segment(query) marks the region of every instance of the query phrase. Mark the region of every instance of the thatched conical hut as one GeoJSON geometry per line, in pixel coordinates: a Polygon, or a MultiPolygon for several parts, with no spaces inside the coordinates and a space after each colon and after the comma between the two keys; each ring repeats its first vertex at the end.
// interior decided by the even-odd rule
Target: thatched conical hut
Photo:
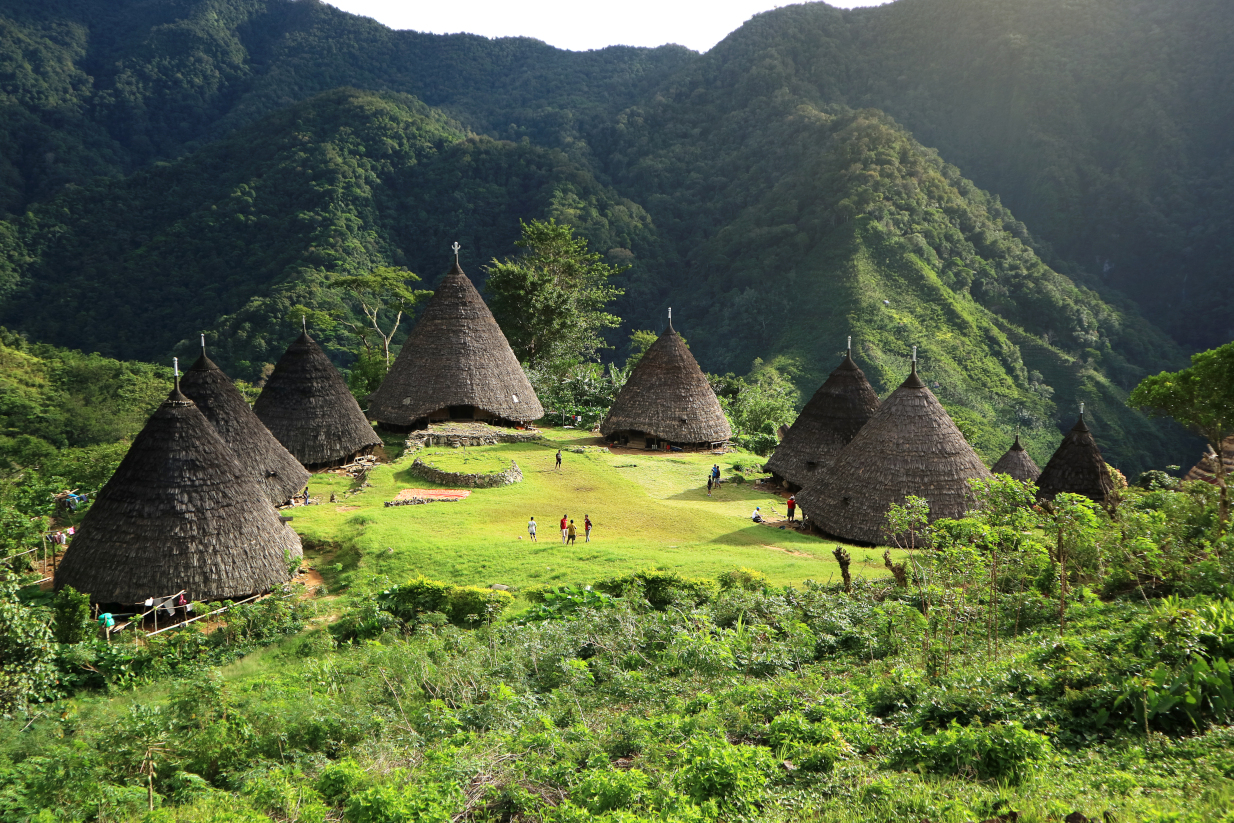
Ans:
{"type": "Polygon", "coordinates": [[[815,393],[786,433],[766,464],[766,468],[779,480],[785,481],[794,492],[807,485],[831,464],[837,454],[873,416],[879,406],[878,398],[862,371],[852,359],[851,344],[842,362],[815,393]]]}
{"type": "Polygon", "coordinates": [[[1021,482],[1036,482],[1041,474],[1041,470],[1020,444],[1018,433],[1011,447],[994,465],[991,469],[992,474],[1005,474],[1021,482]]]}
{"type": "Polygon", "coordinates": [[[254,413],[270,432],[301,464],[310,469],[345,463],[379,446],[381,442],[338,372],[324,352],[305,331],[288,348],[276,365],[254,406],[254,413]]]}
{"type": "Polygon", "coordinates": [[[872,544],[888,542],[886,515],[891,505],[902,504],[908,494],[924,498],[930,503],[930,519],[962,517],[973,499],[968,483],[971,479],[988,479],[991,475],[940,403],[918,376],[914,360],[912,374],[883,403],[871,419],[836,456],[828,471],[796,495],[798,504],[814,524],[829,534],[842,539],[872,544]]]}
{"type": "MultiPolygon", "coordinates": [[[[1189,471],[1182,480],[1189,481],[1201,480],[1214,485],[1218,483],[1216,472],[1216,455],[1211,446],[1206,446],[1206,453],[1202,455],[1199,461],[1189,471]]],[[[1234,435],[1225,439],[1222,444],[1223,460],[1227,477],[1234,478],[1234,435]]]]}
{"type": "Polygon", "coordinates": [[[731,429],[713,389],[682,339],[672,327],[670,314],[669,325],[662,335],[647,349],[616,398],[600,428],[601,434],[613,442],[642,441],[646,447],[656,447],[665,443],[683,446],[701,446],[721,443],[731,438],[731,429]]]}
{"type": "Polygon", "coordinates": [[[452,419],[483,420],[494,423],[531,422],[543,416],[545,412],[494,316],[456,261],[434,293],[380,387],[368,397],[370,416],[384,426],[400,429],[420,427],[431,421],[452,419]]]}
{"type": "Polygon", "coordinates": [[[180,383],[181,392],[193,402],[232,450],[239,462],[257,482],[273,505],[282,505],[306,485],[311,475],[282,445],[259,420],[227,375],[207,357],[203,343],[202,355],[186,372],[180,383]]]}
{"type": "Polygon", "coordinates": [[[231,449],[195,405],[176,388],[150,418],[110,480],[99,493],[80,526],[54,577],[57,589],[69,584],[99,603],[134,604],[153,596],[169,596],[184,589],[191,600],[236,599],[265,591],[289,579],[288,560],[303,556],[299,536],[284,522],[248,470],[242,468],[231,449]]]}
{"type": "Polygon", "coordinates": [[[1114,484],[1098,446],[1084,419],[1084,413],[1081,407],[1079,418],[1050,459],[1038,478],[1038,500],[1053,500],[1058,493],[1066,492],[1084,495],[1100,504],[1106,504],[1114,492],[1114,484]]]}

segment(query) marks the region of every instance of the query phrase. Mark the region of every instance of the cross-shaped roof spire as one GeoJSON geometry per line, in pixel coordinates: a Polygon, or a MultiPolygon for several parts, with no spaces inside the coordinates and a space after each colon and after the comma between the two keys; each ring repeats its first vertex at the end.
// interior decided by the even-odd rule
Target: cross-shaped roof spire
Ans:
{"type": "Polygon", "coordinates": [[[452,244],[452,248],[455,254],[455,261],[457,266],[459,260],[459,254],[461,247],[459,243],[456,241],[452,244]]]}

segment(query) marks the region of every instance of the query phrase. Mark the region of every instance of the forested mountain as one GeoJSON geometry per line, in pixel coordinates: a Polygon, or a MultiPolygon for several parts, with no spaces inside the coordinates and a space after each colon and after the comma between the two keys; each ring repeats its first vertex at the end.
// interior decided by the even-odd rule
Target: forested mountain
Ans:
{"type": "Polygon", "coordinates": [[[1186,459],[1193,448],[1122,405],[1121,397],[1141,375],[1177,363],[1181,349],[1138,316],[1122,289],[1189,348],[1225,341],[1234,297],[1219,277],[1234,168],[1219,126],[1230,119],[1229,39],[1234,13],[1219,2],[1189,0],[1165,7],[1134,0],[914,0],[849,13],[814,3],[759,15],[704,56],[676,47],[567,53],[535,41],[395,32],[311,0],[211,0],[32,3],[0,1],[0,239],[0,318],[38,338],[121,357],[164,358],[202,328],[217,336],[220,357],[238,376],[255,377],[286,343],[290,305],[338,306],[327,276],[393,262],[436,281],[450,241],[464,243],[464,266],[479,279],[483,262],[512,252],[520,218],[551,216],[574,227],[614,263],[631,264],[619,313],[630,328],[657,327],[670,303],[705,369],[745,371],[754,357],[796,363],[799,385],[812,391],[850,331],[881,391],[901,380],[910,346],[920,345],[928,378],[980,449],[991,457],[1018,425],[1045,447],[1082,397],[1094,405],[1114,462],[1129,471],[1186,459]]]}

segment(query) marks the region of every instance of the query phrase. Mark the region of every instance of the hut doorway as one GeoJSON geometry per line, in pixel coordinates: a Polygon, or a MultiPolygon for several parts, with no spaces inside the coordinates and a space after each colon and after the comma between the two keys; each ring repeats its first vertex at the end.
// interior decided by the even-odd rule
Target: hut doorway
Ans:
{"type": "Polygon", "coordinates": [[[475,407],[471,405],[460,405],[458,406],[452,406],[448,407],[448,416],[451,421],[475,421],[475,407]]]}

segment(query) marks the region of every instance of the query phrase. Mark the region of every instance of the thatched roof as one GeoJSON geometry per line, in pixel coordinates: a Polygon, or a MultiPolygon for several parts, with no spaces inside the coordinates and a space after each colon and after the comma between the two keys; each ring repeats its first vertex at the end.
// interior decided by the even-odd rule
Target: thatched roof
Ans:
{"type": "MultiPolygon", "coordinates": [[[[1187,481],[1201,480],[1210,484],[1217,485],[1217,478],[1215,472],[1215,453],[1211,446],[1206,446],[1206,452],[1196,464],[1191,468],[1183,479],[1187,481]]],[[[1222,443],[1223,459],[1227,476],[1234,479],[1234,436],[1226,438],[1222,443]]]]}
{"type": "Polygon", "coordinates": [[[433,295],[380,387],[368,397],[370,416],[382,424],[408,426],[430,414],[452,406],[474,406],[508,421],[529,422],[544,416],[544,411],[531,385],[490,310],[456,261],[433,295]]]}
{"type": "Polygon", "coordinates": [[[796,495],[797,502],[813,523],[827,533],[840,538],[873,544],[887,542],[886,513],[893,504],[902,504],[907,495],[916,495],[930,503],[930,519],[963,517],[973,498],[967,481],[992,476],[937,399],[917,375],[915,363],[909,378],[883,402],[874,416],[836,456],[829,470],[796,495]]]}
{"type": "Polygon", "coordinates": [[[829,466],[841,448],[847,445],[878,409],[879,401],[863,372],[852,359],[850,348],[841,363],[815,393],[789,429],[766,464],[767,470],[799,487],[804,487],[829,466]]]}
{"type": "Polygon", "coordinates": [[[339,373],[319,346],[304,332],[289,347],[278,362],[254,405],[255,414],[280,443],[303,465],[310,468],[344,462],[379,445],[381,441],[366,418],[339,373]]]}
{"type": "Polygon", "coordinates": [[[265,591],[289,579],[287,559],[303,555],[298,535],[284,523],[259,486],[196,406],[176,389],[152,415],[115,472],[91,505],[55,576],[56,588],[68,585],[90,594],[93,602],[133,604],[152,596],[171,595],[183,590],[194,600],[234,599],[265,591]]]}
{"type": "Polygon", "coordinates": [[[278,441],[261,422],[229,378],[203,351],[202,355],[184,375],[180,385],[181,390],[198,408],[232,450],[239,462],[258,483],[272,504],[277,506],[286,502],[309,481],[310,474],[278,441]]]}
{"type": "Polygon", "coordinates": [[[1052,500],[1058,493],[1066,492],[1084,495],[1099,503],[1105,503],[1114,490],[1114,485],[1100,451],[1087,425],[1082,411],[1077,421],[1043,469],[1037,482],[1039,499],[1052,500]]]}
{"type": "Polygon", "coordinates": [[[1017,434],[1011,447],[994,465],[991,469],[992,474],[1005,474],[1019,481],[1036,482],[1042,471],[1023,448],[1017,434]]]}
{"type": "Polygon", "coordinates": [[[670,323],[665,332],[647,349],[616,398],[600,428],[602,435],[631,431],[678,443],[710,443],[726,441],[731,435],[731,429],[715,394],[696,361],[670,323]]]}

